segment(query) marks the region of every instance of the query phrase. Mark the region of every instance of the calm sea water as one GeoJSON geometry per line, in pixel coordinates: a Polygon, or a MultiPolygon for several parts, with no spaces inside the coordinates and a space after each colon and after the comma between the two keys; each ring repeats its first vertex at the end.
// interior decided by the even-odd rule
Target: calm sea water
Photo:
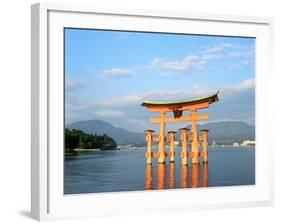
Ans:
{"type": "Polygon", "coordinates": [[[238,185],[255,185],[255,148],[238,148],[227,147],[223,148],[210,148],[209,153],[209,163],[197,165],[181,166],[180,155],[180,150],[176,150],[176,160],[174,164],[170,164],[166,158],[166,165],[158,165],[155,158],[151,167],[146,165],[145,148],[140,148],[136,150],[104,151],[78,155],[80,156],[66,156],[65,161],[64,193],[69,194],[107,192],[132,191],[151,189],[187,188],[194,187],[231,186],[238,185]]]}

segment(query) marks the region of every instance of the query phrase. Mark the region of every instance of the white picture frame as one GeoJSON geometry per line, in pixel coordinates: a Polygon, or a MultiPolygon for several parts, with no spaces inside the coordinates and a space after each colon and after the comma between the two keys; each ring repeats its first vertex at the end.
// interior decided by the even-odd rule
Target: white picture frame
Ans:
{"type": "Polygon", "coordinates": [[[107,216],[175,211],[182,211],[194,209],[201,209],[269,205],[273,203],[273,143],[271,133],[266,131],[272,121],[269,108],[272,102],[268,100],[271,95],[272,60],[273,40],[273,19],[269,18],[180,12],[114,9],[102,9],[94,7],[58,4],[40,3],[32,5],[32,137],[31,202],[31,213],[33,218],[39,220],[107,216]],[[103,29],[122,30],[154,31],[165,32],[236,36],[250,36],[256,38],[256,141],[256,185],[252,186],[225,187],[198,189],[186,189],[151,191],[93,194],[73,195],[63,195],[63,188],[63,84],[63,27],[91,28],[96,27],[103,29]]]}

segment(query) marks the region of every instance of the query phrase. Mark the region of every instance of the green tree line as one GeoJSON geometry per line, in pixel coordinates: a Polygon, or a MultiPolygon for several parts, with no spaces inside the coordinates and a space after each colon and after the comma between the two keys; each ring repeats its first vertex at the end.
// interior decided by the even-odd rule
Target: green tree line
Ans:
{"type": "Polygon", "coordinates": [[[91,134],[87,134],[80,130],[72,129],[67,129],[66,127],[65,132],[65,151],[68,152],[74,152],[74,149],[78,148],[83,149],[94,149],[96,148],[104,150],[112,149],[116,149],[117,145],[114,139],[104,134],[104,135],[91,134]]]}

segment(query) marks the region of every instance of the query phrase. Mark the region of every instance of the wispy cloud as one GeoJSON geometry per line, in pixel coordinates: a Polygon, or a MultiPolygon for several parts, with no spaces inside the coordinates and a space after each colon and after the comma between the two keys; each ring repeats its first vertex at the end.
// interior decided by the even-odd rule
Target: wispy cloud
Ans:
{"type": "Polygon", "coordinates": [[[234,48],[234,45],[229,43],[221,43],[223,44],[219,44],[219,45],[207,48],[201,52],[204,54],[208,54],[212,53],[212,54],[216,53],[220,53],[228,49],[234,48]]]}
{"type": "Polygon", "coordinates": [[[97,102],[79,102],[79,109],[87,109],[92,108],[93,110],[97,110],[103,108],[103,109],[118,108],[129,107],[135,105],[140,105],[143,100],[173,100],[195,98],[205,96],[213,93],[219,90],[221,95],[234,95],[241,92],[255,88],[255,79],[249,79],[235,85],[229,85],[223,86],[219,88],[214,87],[212,88],[206,86],[198,85],[193,85],[190,89],[186,90],[168,91],[157,91],[145,92],[137,95],[133,95],[115,98],[109,99],[105,101],[97,102]]]}
{"type": "MultiPolygon", "coordinates": [[[[80,120],[95,119],[105,119],[111,123],[129,130],[136,131],[141,131],[148,128],[156,128],[149,123],[149,117],[153,115],[140,105],[143,100],[169,100],[189,98],[195,98],[208,95],[218,90],[216,87],[211,87],[199,85],[194,85],[188,89],[182,89],[175,91],[158,91],[144,92],[139,94],[107,99],[106,101],[69,101],[65,103],[68,104],[66,114],[67,123],[80,120]]],[[[248,79],[237,84],[231,85],[220,86],[219,103],[212,105],[209,112],[211,121],[220,120],[242,120],[246,122],[253,123],[254,121],[254,99],[255,79],[248,79]]],[[[175,128],[173,125],[169,128],[175,128]]]]}
{"type": "Polygon", "coordinates": [[[151,65],[153,67],[159,69],[163,71],[172,72],[172,74],[180,73],[184,73],[187,74],[194,70],[201,69],[209,62],[215,60],[219,60],[223,58],[224,54],[223,55],[224,50],[229,48],[233,48],[233,44],[224,43],[217,46],[207,48],[202,51],[196,52],[192,55],[189,55],[179,60],[171,60],[156,58],[152,60],[151,65]]]}
{"type": "Polygon", "coordinates": [[[103,110],[95,111],[94,114],[98,115],[100,117],[106,118],[119,117],[123,115],[124,113],[124,112],[116,110],[112,110],[108,109],[107,110],[103,110]]]}
{"type": "Polygon", "coordinates": [[[86,87],[86,82],[87,84],[86,80],[78,80],[70,79],[66,79],[65,81],[66,89],[69,90],[74,90],[74,89],[86,87]]]}
{"type": "Polygon", "coordinates": [[[241,69],[241,64],[239,63],[230,63],[229,68],[234,70],[238,70],[241,69]]]}
{"type": "Polygon", "coordinates": [[[77,97],[75,93],[80,89],[87,87],[87,83],[86,80],[70,79],[66,79],[65,82],[65,91],[66,109],[68,109],[69,108],[71,103],[74,102],[75,105],[78,100],[77,97]]]}
{"type": "Polygon", "coordinates": [[[189,98],[195,98],[205,96],[213,93],[217,91],[217,90],[221,91],[219,95],[234,95],[242,92],[248,90],[254,89],[255,87],[255,79],[249,79],[235,85],[228,85],[217,87],[211,87],[199,85],[193,85],[190,89],[186,90],[182,90],[172,91],[171,92],[165,91],[151,92],[145,93],[138,98],[140,98],[148,100],[154,99],[155,100],[161,100],[165,99],[169,100],[189,98]]]}
{"type": "Polygon", "coordinates": [[[255,79],[247,79],[249,80],[245,80],[237,85],[230,86],[232,87],[230,88],[236,91],[241,91],[255,88],[255,79]]]}
{"type": "Polygon", "coordinates": [[[168,60],[155,58],[151,63],[152,66],[159,69],[166,70],[174,72],[187,73],[190,71],[194,69],[198,69],[202,68],[203,65],[207,63],[207,59],[197,56],[188,56],[183,59],[178,61],[170,61],[168,60]]]}
{"type": "Polygon", "coordinates": [[[124,78],[131,77],[135,76],[135,72],[132,70],[127,69],[123,68],[112,68],[110,69],[102,70],[100,73],[99,71],[100,77],[119,78],[124,78]]]}
{"type": "Polygon", "coordinates": [[[86,107],[101,108],[112,108],[125,107],[136,104],[137,102],[141,102],[143,98],[143,96],[141,95],[129,95],[131,96],[126,96],[115,98],[109,99],[105,101],[97,102],[81,102],[80,107],[83,108],[81,107],[88,108],[86,107]]]}
{"type": "MultiPolygon", "coordinates": [[[[228,58],[237,58],[241,57],[250,59],[254,57],[254,45],[250,45],[244,46],[227,43],[223,43],[216,46],[209,47],[199,52],[195,52],[191,55],[186,56],[182,59],[176,60],[171,60],[159,58],[154,58],[150,64],[151,66],[164,72],[164,73],[168,73],[172,75],[177,74],[187,74],[195,70],[201,69],[205,67],[210,61],[220,60],[228,58]]],[[[239,68],[246,63],[239,63],[234,64],[236,65],[230,64],[230,68],[239,68]]]]}
{"type": "Polygon", "coordinates": [[[255,64],[255,45],[235,45],[228,53],[227,51],[227,55],[230,59],[229,63],[229,68],[232,69],[240,69],[243,67],[248,66],[253,67],[255,64]],[[235,62],[232,62],[234,58],[235,62]]]}
{"type": "Polygon", "coordinates": [[[233,52],[229,52],[228,55],[231,57],[235,58],[243,56],[243,52],[239,51],[231,51],[233,52]]]}

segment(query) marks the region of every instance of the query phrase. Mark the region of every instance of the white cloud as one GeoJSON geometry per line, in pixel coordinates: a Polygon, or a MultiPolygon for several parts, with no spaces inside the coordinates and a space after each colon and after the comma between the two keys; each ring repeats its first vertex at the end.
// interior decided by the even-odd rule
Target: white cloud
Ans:
{"type": "Polygon", "coordinates": [[[141,102],[144,100],[168,100],[187,99],[200,97],[208,95],[218,90],[220,91],[219,95],[220,103],[210,107],[212,116],[211,121],[222,119],[229,120],[242,120],[252,124],[254,120],[254,98],[255,79],[247,79],[235,85],[220,86],[220,88],[204,86],[205,85],[194,85],[190,88],[173,91],[158,91],[144,92],[139,94],[121,97],[112,98],[98,102],[84,101],[86,102],[76,101],[66,102],[66,115],[67,123],[80,120],[95,119],[103,119],[109,122],[117,124],[129,130],[137,131],[153,127],[148,121],[150,116],[152,116],[146,109],[140,106],[141,102]]]}
{"type": "Polygon", "coordinates": [[[208,48],[203,51],[204,54],[215,53],[219,53],[227,49],[235,47],[233,46],[235,45],[228,43],[223,43],[217,46],[208,48]]]}
{"type": "Polygon", "coordinates": [[[246,65],[250,65],[251,62],[247,60],[243,60],[245,61],[242,61],[242,64],[246,65]]]}
{"type": "Polygon", "coordinates": [[[225,52],[225,50],[230,49],[235,47],[231,44],[227,43],[224,43],[217,46],[208,48],[202,51],[198,52],[196,52],[192,55],[187,56],[180,60],[171,60],[156,58],[152,60],[151,65],[156,68],[172,73],[188,73],[193,70],[200,69],[201,69],[209,62],[215,60],[219,60],[225,57],[226,57],[225,52]]]}
{"type": "Polygon", "coordinates": [[[79,88],[87,86],[86,85],[86,80],[79,80],[67,79],[66,78],[65,83],[67,90],[71,90],[79,88]]]}
{"type": "Polygon", "coordinates": [[[133,77],[135,74],[135,72],[131,70],[122,68],[113,68],[105,70],[104,70],[100,72],[101,77],[105,77],[118,78],[129,77],[133,77]]]}
{"type": "Polygon", "coordinates": [[[231,85],[209,88],[211,87],[200,85],[193,85],[190,89],[186,90],[168,91],[148,92],[140,95],[138,98],[144,100],[173,100],[189,98],[195,98],[209,95],[219,90],[220,92],[219,96],[220,95],[234,95],[241,92],[248,90],[254,89],[255,87],[255,79],[250,79],[242,81],[242,82],[235,85],[231,85]]]}
{"type": "Polygon", "coordinates": [[[235,69],[236,70],[241,69],[241,65],[238,63],[233,63],[229,65],[230,70],[231,69],[235,69]]]}
{"type": "Polygon", "coordinates": [[[234,85],[234,89],[239,91],[249,89],[253,89],[255,86],[255,79],[249,79],[247,80],[246,80],[239,84],[235,86],[234,85]]]}
{"type": "Polygon", "coordinates": [[[101,110],[99,111],[92,112],[95,114],[101,117],[109,118],[114,117],[119,117],[125,114],[121,111],[115,110],[101,110]]]}
{"type": "Polygon", "coordinates": [[[228,52],[228,56],[234,58],[254,58],[255,54],[255,45],[235,45],[235,46],[232,51],[230,51],[228,52]]]}
{"type": "Polygon", "coordinates": [[[65,82],[65,96],[66,104],[66,108],[67,110],[70,103],[70,102],[74,102],[75,106],[76,105],[77,99],[75,92],[80,89],[87,87],[86,80],[82,80],[66,79],[65,82]]]}
{"type": "Polygon", "coordinates": [[[207,61],[211,60],[215,60],[223,58],[223,54],[219,53],[221,54],[203,54],[201,57],[202,60],[207,60],[207,61]]]}
{"type": "Polygon", "coordinates": [[[88,103],[86,103],[82,104],[86,107],[91,107],[108,108],[113,108],[120,107],[129,106],[136,103],[136,102],[140,102],[142,100],[142,96],[140,95],[130,95],[132,96],[127,96],[110,99],[107,100],[102,102],[88,103]]]}
{"type": "Polygon", "coordinates": [[[182,99],[195,98],[205,96],[214,93],[218,90],[220,91],[220,96],[221,94],[228,95],[233,95],[240,92],[251,89],[255,88],[255,79],[249,79],[235,85],[224,86],[219,88],[214,87],[212,88],[206,86],[198,85],[193,85],[190,89],[186,90],[181,89],[174,91],[154,91],[142,93],[138,95],[133,95],[115,98],[104,101],[105,102],[85,103],[83,104],[85,108],[118,108],[129,107],[133,105],[140,105],[143,100],[178,100],[182,99]]]}
{"type": "Polygon", "coordinates": [[[234,57],[235,58],[243,56],[243,52],[239,51],[231,51],[233,52],[229,52],[228,54],[230,57],[234,57]]]}
{"type": "Polygon", "coordinates": [[[112,111],[112,108],[121,108],[130,107],[133,105],[140,105],[143,100],[178,100],[191,98],[195,98],[205,96],[213,93],[219,90],[221,95],[233,95],[240,92],[251,89],[255,88],[255,79],[249,79],[235,85],[223,86],[218,88],[214,87],[211,88],[206,86],[198,85],[194,85],[190,88],[186,90],[181,89],[173,91],[153,91],[141,93],[137,95],[132,95],[115,98],[107,99],[106,101],[96,102],[76,102],[74,107],[78,110],[84,110],[95,111],[96,115],[104,116],[111,113],[114,116],[119,116],[122,114],[117,111],[116,110],[112,111]]]}
{"type": "Polygon", "coordinates": [[[193,69],[197,69],[202,67],[207,61],[201,57],[197,56],[188,56],[183,59],[178,61],[172,61],[161,59],[157,59],[157,58],[152,61],[151,65],[154,67],[166,70],[178,72],[188,72],[193,69]]]}

